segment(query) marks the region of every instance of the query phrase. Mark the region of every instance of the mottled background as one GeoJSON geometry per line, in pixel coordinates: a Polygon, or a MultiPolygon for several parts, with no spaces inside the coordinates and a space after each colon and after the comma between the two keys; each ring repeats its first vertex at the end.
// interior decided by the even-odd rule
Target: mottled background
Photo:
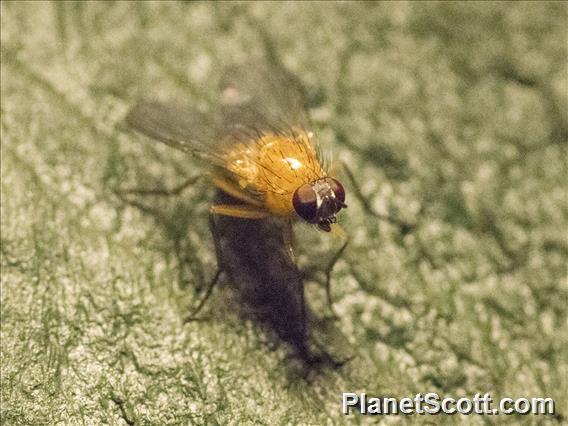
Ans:
{"type": "MultiPolygon", "coordinates": [[[[339,413],[340,391],[363,390],[370,394],[400,396],[430,391],[454,397],[489,392],[494,396],[554,397],[558,413],[548,423],[568,422],[566,281],[567,241],[566,165],[567,119],[567,3],[93,3],[27,3],[2,1],[1,14],[2,238],[1,413],[4,424],[299,423],[347,422],[339,413]],[[123,119],[128,107],[143,96],[189,104],[207,113],[224,66],[263,55],[278,59],[305,84],[314,127],[325,151],[351,165],[368,206],[356,199],[347,180],[349,208],[341,220],[352,240],[336,267],[332,278],[338,329],[358,356],[344,368],[298,376],[289,351],[258,326],[235,313],[229,289],[219,288],[203,312],[208,321],[181,323],[215,270],[214,248],[206,226],[210,190],[198,183],[176,199],[143,200],[146,210],[124,204],[112,193],[115,188],[174,186],[199,171],[194,162],[169,148],[145,143],[124,128],[123,119]],[[416,224],[415,231],[404,236],[397,227],[378,219],[385,213],[416,224]]],[[[300,225],[299,262],[316,273],[305,283],[312,308],[325,315],[321,269],[340,243],[300,225]]],[[[472,424],[534,422],[533,417],[439,417],[388,418],[401,423],[467,421],[472,424]]]]}

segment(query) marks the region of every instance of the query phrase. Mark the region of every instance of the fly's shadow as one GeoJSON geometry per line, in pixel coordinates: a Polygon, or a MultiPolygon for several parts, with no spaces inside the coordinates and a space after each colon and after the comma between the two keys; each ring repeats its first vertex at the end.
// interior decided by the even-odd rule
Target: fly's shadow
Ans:
{"type": "Polygon", "coordinates": [[[118,197],[122,204],[131,206],[153,219],[157,225],[152,231],[148,239],[156,242],[160,250],[168,260],[173,255],[177,269],[177,284],[180,289],[186,289],[190,282],[197,293],[202,292],[209,280],[206,270],[207,266],[201,255],[205,248],[199,246],[198,242],[202,236],[199,231],[192,239],[189,234],[190,228],[197,230],[203,227],[197,222],[205,222],[199,219],[199,214],[196,210],[197,203],[195,199],[187,200],[182,197],[177,197],[187,188],[197,182],[199,176],[190,178],[180,185],[172,189],[149,189],[115,190],[114,194],[118,197]]]}
{"type": "MultiPolygon", "coordinates": [[[[218,272],[214,274],[209,288],[205,290],[207,277],[213,276],[203,270],[203,265],[193,252],[196,248],[189,239],[188,232],[192,222],[180,216],[180,212],[187,214],[186,203],[176,197],[177,201],[172,204],[149,203],[145,199],[180,194],[187,184],[183,184],[173,190],[143,190],[115,191],[122,202],[138,209],[143,213],[152,217],[163,230],[160,234],[170,243],[177,260],[179,280],[187,281],[188,267],[197,287],[196,291],[202,302],[206,302],[216,282],[229,286],[238,305],[237,311],[242,319],[251,319],[267,331],[268,339],[274,335],[290,347],[302,364],[310,368],[338,367],[353,357],[344,337],[331,320],[319,318],[309,307],[304,296],[304,275],[289,255],[289,248],[284,237],[284,224],[275,218],[250,220],[210,214],[209,225],[217,258],[218,272]],[[327,342],[333,342],[332,354],[326,346],[327,342]]],[[[216,191],[213,202],[237,204],[236,200],[221,191],[216,191]]],[[[204,303],[210,314],[191,319],[208,320],[215,318],[215,311],[204,303]]],[[[196,302],[200,309],[202,303],[196,302]]]]}
{"type": "MultiPolygon", "coordinates": [[[[225,272],[232,288],[236,291],[239,301],[246,309],[246,314],[266,325],[284,341],[291,345],[302,360],[311,365],[339,365],[346,360],[335,359],[313,337],[311,332],[315,329],[321,331],[320,322],[305,301],[303,275],[289,255],[289,248],[284,238],[284,224],[277,219],[248,220],[216,215],[210,215],[210,227],[213,235],[219,267],[225,272]]],[[[234,203],[239,202],[218,190],[215,203],[234,203]]]]}

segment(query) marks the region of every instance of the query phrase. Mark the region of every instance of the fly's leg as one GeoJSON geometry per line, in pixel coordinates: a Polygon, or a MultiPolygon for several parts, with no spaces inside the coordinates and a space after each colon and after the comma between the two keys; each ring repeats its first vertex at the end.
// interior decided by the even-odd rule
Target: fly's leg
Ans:
{"type": "Polygon", "coordinates": [[[326,297],[329,311],[331,312],[331,317],[337,320],[338,316],[333,308],[333,302],[331,292],[331,273],[335,265],[340,258],[347,247],[349,242],[348,236],[337,224],[333,224],[332,232],[344,240],[344,241],[341,247],[334,255],[329,262],[324,272],[326,277],[325,284],[326,297]]]}
{"type": "Polygon", "coordinates": [[[295,265],[296,259],[294,251],[294,236],[292,226],[292,222],[288,220],[283,229],[283,242],[288,254],[290,258],[295,265]]]}
{"type": "MultiPolygon", "coordinates": [[[[296,265],[296,257],[294,251],[294,244],[295,246],[292,224],[292,220],[287,220],[282,229],[283,235],[283,243],[287,253],[293,265],[296,265]]],[[[298,281],[299,285],[298,292],[300,299],[301,313],[302,335],[307,338],[307,316],[305,296],[304,282],[301,277],[298,281]]]]}
{"type": "Polygon", "coordinates": [[[388,222],[398,227],[402,235],[406,235],[414,229],[415,225],[390,216],[381,214],[375,211],[367,200],[362,193],[358,184],[353,174],[349,168],[345,163],[341,162],[342,167],[350,181],[354,192],[355,197],[359,200],[362,205],[364,210],[369,214],[377,218],[388,222]]]}
{"type": "Polygon", "coordinates": [[[262,209],[263,204],[260,200],[254,197],[249,193],[247,192],[232,180],[222,176],[217,175],[213,175],[210,177],[213,184],[219,189],[230,196],[239,200],[248,205],[254,206],[262,209]]]}
{"type": "Polygon", "coordinates": [[[219,279],[221,274],[224,272],[222,261],[222,250],[219,244],[219,242],[216,224],[213,215],[209,215],[209,225],[214,242],[216,255],[218,264],[216,273],[210,283],[205,295],[193,312],[192,314],[187,317],[184,321],[185,323],[198,320],[196,316],[203,307],[211,295],[213,290],[219,279]]]}
{"type": "Polygon", "coordinates": [[[184,319],[184,323],[200,320],[197,317],[197,315],[201,310],[211,295],[213,290],[219,279],[223,271],[221,268],[218,268],[215,274],[208,287],[204,296],[198,305],[190,315],[184,319]]]}
{"type": "Polygon", "coordinates": [[[307,316],[305,296],[305,292],[304,283],[302,279],[298,280],[299,286],[298,290],[300,298],[301,314],[301,328],[302,326],[301,333],[303,338],[307,338],[307,316]]]}
{"type": "Polygon", "coordinates": [[[221,204],[215,205],[210,208],[210,212],[214,214],[245,219],[265,219],[271,214],[263,208],[263,203],[258,199],[254,198],[251,194],[247,192],[232,180],[225,177],[213,174],[210,178],[213,184],[220,190],[226,194],[244,203],[245,204],[221,204]]]}
{"type": "Polygon", "coordinates": [[[121,189],[114,189],[114,194],[124,203],[137,208],[143,212],[152,216],[162,224],[166,224],[168,221],[165,215],[157,209],[143,204],[135,199],[135,197],[129,197],[130,195],[153,196],[171,196],[178,195],[190,186],[196,183],[202,176],[200,174],[189,178],[179,185],[172,189],[147,189],[139,188],[123,190],[121,189]]]}
{"type": "Polygon", "coordinates": [[[116,190],[114,191],[118,196],[131,195],[154,196],[176,196],[182,193],[186,189],[197,182],[203,175],[197,175],[187,179],[179,185],[171,189],[163,188],[152,189],[136,188],[125,190],[116,190]]]}
{"type": "MultiPolygon", "coordinates": [[[[143,212],[151,215],[157,219],[161,224],[169,222],[162,212],[152,207],[147,206],[128,196],[160,196],[165,197],[178,196],[186,189],[194,184],[203,177],[202,173],[187,179],[177,186],[171,189],[163,188],[152,189],[138,188],[123,190],[115,190],[114,192],[120,200],[139,209],[143,212]]],[[[212,293],[215,286],[219,280],[223,270],[218,267],[217,271],[208,286],[204,296],[192,313],[184,319],[184,322],[198,321],[197,315],[205,305],[212,293]]]]}
{"type": "Polygon", "coordinates": [[[262,219],[267,218],[270,214],[269,212],[260,208],[253,206],[247,205],[243,205],[219,204],[211,207],[210,212],[214,214],[238,218],[247,219],[262,219]]]}

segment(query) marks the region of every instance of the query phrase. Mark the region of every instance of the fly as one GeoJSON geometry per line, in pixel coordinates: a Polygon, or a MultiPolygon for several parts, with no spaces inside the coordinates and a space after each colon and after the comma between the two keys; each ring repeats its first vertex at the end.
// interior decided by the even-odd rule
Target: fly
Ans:
{"type": "MultiPolygon", "coordinates": [[[[321,230],[345,237],[344,233],[336,222],[337,214],[346,207],[344,186],[334,177],[330,176],[319,155],[305,109],[301,86],[282,68],[263,62],[252,66],[238,67],[227,70],[221,84],[220,115],[216,117],[204,115],[194,110],[152,101],[141,102],[128,113],[126,121],[132,128],[149,137],[193,156],[207,167],[206,177],[218,191],[211,209],[210,225],[215,245],[219,270],[191,318],[199,311],[209,296],[221,272],[225,272],[242,299],[262,321],[269,323],[282,339],[292,344],[304,360],[312,362],[314,358],[308,342],[307,325],[312,317],[304,299],[304,285],[301,273],[295,263],[291,247],[292,223],[300,221],[313,225],[321,230]]],[[[329,273],[345,246],[346,242],[326,268],[326,291],[330,309],[329,273]]]]}
{"type": "Polygon", "coordinates": [[[210,207],[213,214],[246,219],[262,219],[273,216],[287,219],[291,222],[299,220],[315,225],[322,231],[343,234],[336,224],[336,215],[346,206],[344,187],[335,177],[329,176],[319,157],[312,131],[308,131],[300,118],[307,116],[299,104],[294,105],[297,111],[286,110],[284,117],[275,116],[269,105],[291,100],[284,87],[259,93],[266,86],[278,85],[278,77],[270,74],[262,76],[264,81],[258,79],[260,70],[250,72],[238,68],[227,74],[222,88],[221,99],[223,118],[223,127],[207,140],[200,131],[205,120],[196,119],[196,115],[176,106],[155,102],[143,102],[135,106],[127,116],[126,121],[134,129],[154,139],[199,158],[208,164],[210,182],[219,189],[240,202],[236,204],[217,204],[210,207]],[[291,115],[299,121],[287,121],[291,115]]]}

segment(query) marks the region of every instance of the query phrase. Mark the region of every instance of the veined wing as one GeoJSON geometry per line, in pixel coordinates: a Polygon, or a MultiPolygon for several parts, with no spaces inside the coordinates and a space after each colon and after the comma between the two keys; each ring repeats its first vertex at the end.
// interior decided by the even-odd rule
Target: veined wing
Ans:
{"type": "Polygon", "coordinates": [[[223,166],[222,158],[211,147],[214,136],[214,123],[204,115],[197,111],[176,106],[153,101],[143,101],[134,106],[127,115],[126,121],[131,128],[143,134],[179,150],[210,161],[215,165],[223,166]]]}
{"type": "Polygon", "coordinates": [[[227,152],[218,146],[215,134],[215,126],[213,121],[198,112],[168,104],[156,102],[140,102],[127,114],[126,121],[129,126],[143,134],[179,150],[190,154],[204,161],[214,172],[212,177],[222,183],[222,189],[231,194],[236,195],[243,193],[241,199],[253,199],[259,195],[252,188],[244,189],[234,183],[247,178],[238,172],[240,171],[230,167],[230,161],[226,159],[227,152]]]}
{"type": "Polygon", "coordinates": [[[225,70],[221,85],[221,124],[195,110],[153,101],[143,101],[136,105],[127,115],[126,122],[134,129],[150,137],[182,151],[201,157],[217,156],[217,142],[234,134],[245,132],[282,132],[292,128],[308,130],[309,126],[302,86],[298,80],[281,66],[267,63],[265,60],[244,65],[232,67],[225,70]]]}
{"type": "MultiPolygon", "coordinates": [[[[135,106],[126,117],[127,123],[134,129],[150,137],[182,151],[203,159],[216,168],[217,173],[243,186],[242,182],[253,182],[251,168],[246,165],[257,162],[255,150],[258,146],[257,141],[265,133],[279,133],[294,136],[299,132],[308,132],[308,121],[301,84],[281,66],[261,62],[243,66],[230,68],[225,71],[221,86],[221,126],[199,112],[157,102],[143,102],[135,106]]],[[[259,189],[254,185],[245,185],[242,190],[257,197],[259,189]]]]}
{"type": "Polygon", "coordinates": [[[293,128],[306,131],[310,128],[302,84],[279,64],[272,64],[264,60],[250,62],[245,65],[227,68],[221,82],[221,101],[222,123],[224,135],[233,135],[237,136],[244,131],[271,132],[285,132],[293,128]]]}

